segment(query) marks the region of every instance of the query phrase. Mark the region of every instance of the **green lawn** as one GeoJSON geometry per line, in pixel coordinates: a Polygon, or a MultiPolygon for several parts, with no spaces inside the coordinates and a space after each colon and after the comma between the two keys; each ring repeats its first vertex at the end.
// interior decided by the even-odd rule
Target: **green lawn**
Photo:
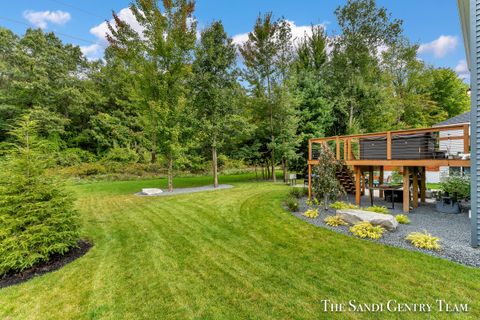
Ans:
{"type": "MultiPolygon", "coordinates": [[[[281,202],[288,189],[279,184],[249,182],[247,176],[221,177],[221,183],[234,183],[236,187],[228,190],[158,198],[137,197],[131,194],[143,186],[152,186],[153,181],[93,183],[74,187],[79,196],[78,206],[82,213],[85,236],[96,244],[88,254],[58,271],[34,279],[26,283],[0,290],[0,319],[256,319],[387,318],[421,318],[422,314],[403,313],[381,314],[353,313],[324,314],[319,300],[328,299],[339,302],[385,302],[391,298],[403,302],[432,303],[438,298],[453,302],[469,304],[470,314],[457,314],[458,318],[480,318],[480,270],[466,267],[425,255],[389,247],[334,233],[303,222],[282,209],[281,202]]],[[[203,185],[210,182],[205,177],[177,179],[177,186],[203,185]]],[[[445,314],[424,314],[425,317],[446,318],[452,316],[445,314]]],[[[164,180],[153,183],[161,187],[165,185],[164,180]]]]}

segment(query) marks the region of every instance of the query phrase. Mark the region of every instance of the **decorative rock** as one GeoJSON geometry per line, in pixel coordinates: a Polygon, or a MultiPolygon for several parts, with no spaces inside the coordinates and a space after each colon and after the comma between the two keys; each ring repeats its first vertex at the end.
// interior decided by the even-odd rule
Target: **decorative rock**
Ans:
{"type": "Polygon", "coordinates": [[[164,192],[160,189],[156,188],[143,188],[141,193],[142,195],[153,196],[163,193],[164,192]]]}
{"type": "Polygon", "coordinates": [[[365,221],[369,222],[373,225],[378,225],[390,231],[396,230],[398,223],[393,215],[385,214],[381,214],[373,212],[361,210],[353,209],[345,209],[341,210],[336,210],[337,215],[341,217],[344,221],[350,224],[354,224],[365,221]]]}

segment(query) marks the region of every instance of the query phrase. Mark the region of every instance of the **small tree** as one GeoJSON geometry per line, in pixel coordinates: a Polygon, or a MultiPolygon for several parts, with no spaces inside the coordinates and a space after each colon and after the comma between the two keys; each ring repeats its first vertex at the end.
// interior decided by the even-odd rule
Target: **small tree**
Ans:
{"type": "Polygon", "coordinates": [[[323,203],[326,211],[328,209],[329,201],[344,192],[344,191],[336,177],[336,171],[341,167],[341,163],[334,158],[327,146],[321,145],[319,156],[319,164],[313,167],[312,177],[313,188],[315,197],[323,197],[323,203]]]}
{"type": "Polygon", "coordinates": [[[235,88],[237,84],[235,68],[236,58],[236,51],[235,46],[226,33],[222,24],[220,21],[216,21],[202,31],[200,40],[195,51],[195,60],[192,67],[194,75],[193,85],[194,103],[201,131],[208,141],[212,156],[212,170],[214,181],[214,187],[218,188],[218,175],[217,150],[222,147],[225,140],[231,136],[234,131],[235,124],[239,122],[238,116],[240,112],[233,102],[235,93],[235,88]]]}
{"type": "Polygon", "coordinates": [[[23,116],[17,126],[11,133],[15,141],[2,161],[2,169],[0,175],[0,276],[7,273],[21,271],[39,262],[48,260],[53,254],[64,254],[78,242],[78,229],[77,212],[73,209],[73,198],[64,191],[62,184],[54,177],[45,173],[49,162],[46,151],[46,143],[37,137],[36,122],[32,121],[29,116],[23,116]]]}

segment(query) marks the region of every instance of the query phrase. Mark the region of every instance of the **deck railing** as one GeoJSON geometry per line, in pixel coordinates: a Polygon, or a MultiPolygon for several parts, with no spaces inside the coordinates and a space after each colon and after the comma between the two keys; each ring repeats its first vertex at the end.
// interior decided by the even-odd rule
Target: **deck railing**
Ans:
{"type": "Polygon", "coordinates": [[[309,139],[309,160],[314,160],[318,158],[319,144],[328,145],[334,154],[337,160],[351,161],[352,160],[395,160],[418,159],[435,159],[460,158],[459,154],[468,154],[470,151],[469,138],[470,140],[469,124],[461,124],[418,129],[398,130],[372,133],[309,139]]]}

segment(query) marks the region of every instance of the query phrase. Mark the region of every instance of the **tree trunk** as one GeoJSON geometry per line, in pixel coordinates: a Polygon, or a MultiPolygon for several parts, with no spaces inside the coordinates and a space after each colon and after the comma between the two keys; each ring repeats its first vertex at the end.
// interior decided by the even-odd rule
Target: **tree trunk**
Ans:
{"type": "Polygon", "coordinates": [[[152,135],[152,138],[151,161],[152,164],[156,163],[156,136],[154,132],[152,135]]]}
{"type": "Polygon", "coordinates": [[[170,156],[169,155],[168,162],[168,191],[171,192],[173,191],[173,158],[170,156]]]}
{"type": "Polygon", "coordinates": [[[283,175],[283,179],[284,183],[287,183],[288,179],[287,174],[287,164],[285,159],[282,159],[282,163],[283,175]]]}
{"type": "Polygon", "coordinates": [[[254,166],[256,180],[257,182],[258,180],[257,165],[257,164],[255,161],[254,166]]]}
{"type": "Polygon", "coordinates": [[[272,171],[271,170],[272,174],[272,178],[273,182],[276,182],[275,165],[275,149],[272,149],[272,157],[271,161],[272,161],[271,165],[272,171]]]}
{"type": "Polygon", "coordinates": [[[324,193],[324,205],[325,211],[328,211],[329,205],[329,195],[326,193],[324,193]]]}
{"type": "Polygon", "coordinates": [[[217,152],[216,147],[214,144],[212,147],[212,165],[214,184],[214,188],[217,188],[218,186],[218,176],[217,157],[217,152]]]}

